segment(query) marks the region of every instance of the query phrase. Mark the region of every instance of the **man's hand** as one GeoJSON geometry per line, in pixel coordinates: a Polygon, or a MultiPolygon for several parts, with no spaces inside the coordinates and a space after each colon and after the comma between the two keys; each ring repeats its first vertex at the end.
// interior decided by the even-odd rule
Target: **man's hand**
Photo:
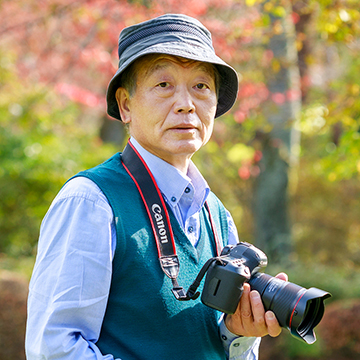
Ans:
{"type": "MultiPolygon", "coordinates": [[[[273,312],[269,311],[265,312],[259,293],[254,290],[250,291],[250,285],[246,283],[244,285],[244,290],[236,311],[233,315],[227,315],[225,321],[226,326],[231,332],[240,336],[253,337],[261,337],[268,335],[275,337],[281,333],[281,328],[273,312]]],[[[284,273],[279,273],[276,277],[282,280],[288,281],[288,276],[284,273]]]]}

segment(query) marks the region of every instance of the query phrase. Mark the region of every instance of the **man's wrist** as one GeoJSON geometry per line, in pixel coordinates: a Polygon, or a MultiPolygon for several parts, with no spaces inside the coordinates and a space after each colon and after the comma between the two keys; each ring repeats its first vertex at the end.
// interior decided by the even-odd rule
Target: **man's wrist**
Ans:
{"type": "Polygon", "coordinates": [[[224,314],[221,319],[219,325],[219,334],[221,338],[224,350],[227,356],[229,356],[229,350],[232,343],[235,339],[239,338],[239,336],[231,332],[227,327],[225,321],[227,315],[225,314],[224,314]]]}
{"type": "MultiPolygon", "coordinates": [[[[258,353],[258,349],[260,342],[260,338],[240,336],[233,333],[227,327],[225,322],[226,314],[224,314],[219,323],[219,334],[221,338],[223,346],[227,359],[233,360],[238,359],[245,359],[250,354],[254,355],[258,353]]],[[[255,356],[250,359],[257,359],[257,357],[255,356]]]]}

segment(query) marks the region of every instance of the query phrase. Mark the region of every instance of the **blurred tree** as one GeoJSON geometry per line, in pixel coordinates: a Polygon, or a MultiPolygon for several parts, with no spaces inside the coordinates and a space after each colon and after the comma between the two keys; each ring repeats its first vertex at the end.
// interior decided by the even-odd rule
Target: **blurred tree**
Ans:
{"type": "Polygon", "coordinates": [[[360,205],[357,200],[360,195],[359,179],[360,175],[359,157],[360,141],[359,131],[360,121],[359,103],[358,99],[360,86],[359,38],[360,32],[359,20],[360,15],[357,1],[312,1],[308,0],[302,12],[311,14],[312,26],[300,39],[311,38],[312,42],[306,57],[306,64],[309,77],[306,81],[308,87],[306,101],[299,126],[302,136],[302,140],[299,179],[299,187],[293,198],[294,235],[297,257],[304,261],[312,260],[343,267],[353,271],[360,268],[360,224],[358,216],[360,212],[360,205]]]}
{"type": "Polygon", "coordinates": [[[261,170],[259,175],[255,180],[253,209],[254,213],[256,235],[255,242],[274,262],[284,262],[289,256],[292,249],[291,242],[291,229],[288,211],[288,186],[289,168],[298,161],[296,150],[299,146],[299,133],[294,125],[299,118],[301,107],[301,92],[297,53],[295,45],[295,31],[294,22],[291,16],[291,3],[287,1],[278,1],[273,0],[262,3],[264,15],[269,17],[268,37],[267,50],[273,57],[265,76],[269,94],[267,101],[263,103],[265,120],[269,125],[269,131],[258,133],[257,137],[261,144],[262,158],[259,164],[261,170]]]}
{"type": "Polygon", "coordinates": [[[41,86],[34,86],[25,79],[20,80],[14,72],[14,66],[9,54],[2,54],[0,66],[0,84],[2,95],[0,101],[0,191],[1,196],[0,211],[0,252],[6,252],[15,255],[32,253],[33,247],[37,241],[39,225],[51,201],[66,179],[78,171],[94,165],[104,160],[116,150],[111,146],[105,146],[95,135],[97,131],[97,126],[84,128],[77,125],[75,120],[79,115],[79,108],[71,103],[64,107],[54,93],[41,86]]]}

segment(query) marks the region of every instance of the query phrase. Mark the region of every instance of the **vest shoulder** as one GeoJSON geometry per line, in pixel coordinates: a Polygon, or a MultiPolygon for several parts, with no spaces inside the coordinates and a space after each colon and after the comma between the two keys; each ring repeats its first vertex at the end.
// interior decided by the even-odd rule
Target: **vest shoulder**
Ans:
{"type": "Polygon", "coordinates": [[[111,171],[116,172],[120,172],[124,169],[122,165],[121,158],[121,153],[117,153],[113,155],[113,156],[106,160],[102,163],[92,168],[83,171],[78,174],[96,174],[105,173],[111,171]]]}
{"type": "Polygon", "coordinates": [[[106,196],[111,204],[110,198],[112,193],[117,193],[121,188],[123,192],[134,188],[136,188],[131,178],[126,171],[122,164],[121,157],[121,153],[117,153],[102,163],[92,168],[80,172],[71,178],[72,179],[78,177],[84,177],[89,179],[93,181],[102,191],[106,196]]]}
{"type": "Polygon", "coordinates": [[[219,198],[212,192],[210,191],[209,195],[208,196],[207,201],[211,210],[216,209],[217,209],[221,212],[226,212],[226,210],[223,204],[219,198]]]}
{"type": "Polygon", "coordinates": [[[73,177],[83,176],[88,178],[92,180],[96,183],[100,183],[109,181],[113,181],[115,182],[119,181],[124,182],[124,178],[125,179],[129,178],[126,171],[123,166],[121,160],[121,153],[117,153],[102,163],[94,167],[80,172],[73,177]]]}

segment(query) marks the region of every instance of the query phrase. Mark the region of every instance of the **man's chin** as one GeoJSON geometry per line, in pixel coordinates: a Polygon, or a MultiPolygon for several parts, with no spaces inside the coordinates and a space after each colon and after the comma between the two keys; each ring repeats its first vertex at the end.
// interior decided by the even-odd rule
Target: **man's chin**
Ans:
{"type": "Polygon", "coordinates": [[[198,140],[180,140],[182,141],[178,141],[174,147],[175,151],[179,153],[180,154],[189,154],[190,156],[192,155],[202,147],[202,142],[198,140]]]}

